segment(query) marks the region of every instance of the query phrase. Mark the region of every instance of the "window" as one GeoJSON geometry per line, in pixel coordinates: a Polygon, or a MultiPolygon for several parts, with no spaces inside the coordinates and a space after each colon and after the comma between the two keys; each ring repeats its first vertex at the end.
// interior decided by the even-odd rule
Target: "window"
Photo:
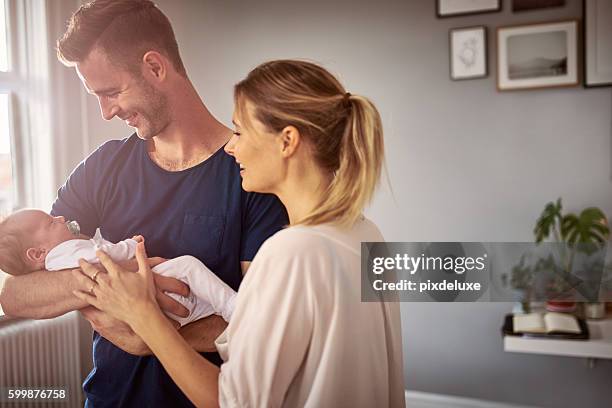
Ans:
{"type": "MultiPolygon", "coordinates": [[[[9,109],[10,93],[10,85],[5,83],[10,78],[4,78],[0,84],[0,214],[6,214],[11,210],[13,203],[13,179],[11,150],[10,117],[9,109]]],[[[7,35],[7,9],[5,0],[0,0],[0,74],[6,74],[9,70],[9,47],[7,35]]],[[[1,289],[4,273],[0,271],[0,287],[1,289]]],[[[4,313],[0,305],[0,317],[4,313]]]]}
{"type": "Polygon", "coordinates": [[[6,27],[6,5],[4,0],[0,0],[0,72],[4,72],[8,71],[8,55],[9,57],[8,48],[8,43],[6,39],[6,34],[7,30],[6,27]]]}
{"type": "Polygon", "coordinates": [[[10,129],[9,100],[10,95],[7,93],[0,93],[0,214],[6,214],[10,212],[13,207],[13,180],[10,129]]]}
{"type": "MultiPolygon", "coordinates": [[[[8,91],[10,87],[5,84],[4,90],[0,90],[0,214],[4,214],[10,211],[12,207],[12,189],[13,185],[12,172],[10,123],[9,108],[10,95],[8,91]]],[[[0,72],[5,73],[9,72],[9,46],[7,36],[7,27],[6,4],[5,0],[0,0],[0,72]]]]}
{"type": "Polygon", "coordinates": [[[10,53],[8,31],[7,4],[5,0],[0,0],[0,215],[8,214],[12,209],[14,204],[14,189],[11,147],[12,142],[11,127],[12,120],[10,103],[11,101],[11,91],[13,91],[14,83],[12,76],[9,57],[10,53]]]}
{"type": "MultiPolygon", "coordinates": [[[[27,207],[50,208],[58,186],[56,181],[54,136],[63,133],[64,128],[59,125],[52,110],[52,86],[60,90],[55,94],[63,95],[65,91],[63,78],[54,76],[52,64],[57,64],[53,49],[54,40],[65,27],[61,6],[73,8],[71,2],[28,0],[0,0],[0,215],[5,215],[17,208],[27,207]]],[[[55,100],[57,106],[68,106],[67,101],[60,103],[55,100]]],[[[0,288],[2,284],[4,274],[0,271],[0,288]]]]}
{"type": "Polygon", "coordinates": [[[7,33],[6,5],[4,0],[0,0],[0,72],[4,72],[8,71],[8,60],[9,54],[8,50],[7,33]]]}

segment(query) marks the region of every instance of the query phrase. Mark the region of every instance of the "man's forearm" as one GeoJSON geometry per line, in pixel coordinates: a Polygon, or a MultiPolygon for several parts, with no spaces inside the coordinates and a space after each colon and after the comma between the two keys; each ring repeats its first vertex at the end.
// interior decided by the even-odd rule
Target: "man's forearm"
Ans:
{"type": "Polygon", "coordinates": [[[141,338],[137,335],[126,325],[126,328],[111,331],[97,330],[100,335],[112,343],[117,347],[130,354],[140,356],[151,355],[151,351],[141,338]]]}
{"type": "MultiPolygon", "coordinates": [[[[140,337],[131,330],[127,324],[116,320],[110,317],[105,313],[91,307],[80,310],[82,314],[90,323],[95,331],[119,348],[128,353],[135,355],[143,356],[152,354],[149,348],[140,337]]],[[[224,331],[228,324],[219,316],[213,315],[189,324],[178,331],[186,341],[198,352],[215,352],[216,348],[214,344],[215,339],[224,331]]],[[[178,329],[178,325],[175,321],[171,320],[172,324],[178,329]]]]}
{"type": "Polygon", "coordinates": [[[75,297],[73,293],[74,290],[85,290],[83,281],[78,278],[79,271],[66,270],[53,272],[39,271],[19,276],[10,276],[5,279],[0,295],[0,300],[4,313],[11,316],[40,319],[54,317],[85,307],[87,303],[75,297]]]}
{"type": "MultiPolygon", "coordinates": [[[[18,276],[7,276],[4,282],[4,286],[0,288],[0,300],[4,313],[10,316],[39,319],[53,318],[74,310],[78,310],[90,305],[73,295],[74,290],[86,291],[90,289],[91,281],[77,269],[58,271],[38,271],[18,276]]],[[[137,264],[135,259],[120,263],[126,268],[133,271],[137,270],[137,264]]],[[[152,267],[162,262],[163,258],[150,258],[149,261],[152,267]]]]}
{"type": "Polygon", "coordinates": [[[203,352],[215,352],[217,351],[214,343],[215,339],[224,331],[228,324],[219,315],[212,315],[185,326],[180,329],[180,333],[185,339],[196,351],[203,352]]]}

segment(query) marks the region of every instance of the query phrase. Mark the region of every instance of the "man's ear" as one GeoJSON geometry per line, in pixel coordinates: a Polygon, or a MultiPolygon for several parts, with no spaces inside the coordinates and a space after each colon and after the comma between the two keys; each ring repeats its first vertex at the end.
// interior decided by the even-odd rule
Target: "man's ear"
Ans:
{"type": "Polygon", "coordinates": [[[26,251],[26,259],[33,262],[38,263],[42,262],[44,263],[46,255],[47,255],[47,250],[44,248],[28,248],[26,251]]]}
{"type": "Polygon", "coordinates": [[[168,60],[157,51],[149,51],[144,54],[142,60],[144,73],[150,75],[153,80],[161,81],[166,78],[167,72],[167,68],[168,60]]]}
{"type": "Polygon", "coordinates": [[[301,141],[301,136],[297,128],[293,126],[286,126],[281,132],[280,138],[281,148],[281,153],[282,157],[289,157],[293,155],[296,151],[301,141]]]}

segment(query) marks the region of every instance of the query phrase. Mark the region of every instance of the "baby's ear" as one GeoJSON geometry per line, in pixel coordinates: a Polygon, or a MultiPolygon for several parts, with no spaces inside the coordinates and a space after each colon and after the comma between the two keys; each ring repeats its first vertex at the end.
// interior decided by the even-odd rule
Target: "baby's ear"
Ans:
{"type": "Polygon", "coordinates": [[[47,252],[48,251],[44,248],[28,248],[26,251],[26,259],[33,262],[38,263],[42,262],[44,263],[47,252]]]}

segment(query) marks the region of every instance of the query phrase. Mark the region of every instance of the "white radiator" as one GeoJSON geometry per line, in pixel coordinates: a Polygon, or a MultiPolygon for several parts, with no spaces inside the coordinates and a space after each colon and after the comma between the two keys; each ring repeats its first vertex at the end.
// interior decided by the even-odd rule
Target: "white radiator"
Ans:
{"type": "Polygon", "coordinates": [[[47,320],[27,320],[9,323],[0,327],[0,387],[5,388],[23,389],[44,388],[62,388],[67,391],[66,398],[60,402],[56,400],[30,402],[22,400],[17,404],[0,401],[0,406],[21,407],[82,407],[83,401],[81,387],[78,316],[77,312],[72,312],[58,318],[47,320]]]}

